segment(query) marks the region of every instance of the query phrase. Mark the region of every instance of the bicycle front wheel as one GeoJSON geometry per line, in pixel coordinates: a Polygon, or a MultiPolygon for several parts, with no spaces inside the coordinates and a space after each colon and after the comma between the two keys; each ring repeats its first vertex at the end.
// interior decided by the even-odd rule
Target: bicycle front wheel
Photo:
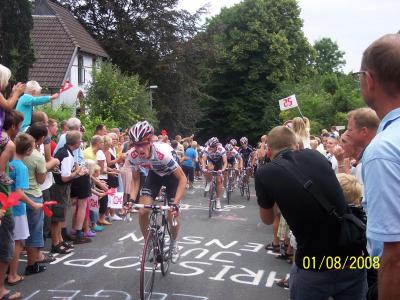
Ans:
{"type": "Polygon", "coordinates": [[[140,300],[146,300],[151,299],[154,284],[156,268],[157,268],[156,254],[153,248],[153,237],[150,231],[146,239],[142,253],[141,265],[140,280],[140,300]]]}
{"type": "Polygon", "coordinates": [[[247,200],[249,201],[250,199],[250,192],[249,183],[246,183],[246,185],[244,191],[246,195],[247,200]]]}
{"type": "Polygon", "coordinates": [[[214,197],[215,191],[215,186],[214,181],[211,181],[210,185],[209,196],[209,217],[210,219],[212,215],[212,211],[214,210],[215,201],[214,197]]]}
{"type": "Polygon", "coordinates": [[[160,241],[160,252],[162,260],[161,263],[161,271],[164,277],[166,275],[169,269],[170,261],[171,257],[170,246],[170,242],[171,240],[169,227],[167,219],[164,216],[163,220],[163,224],[165,221],[164,228],[160,241]],[[168,240],[168,245],[167,243],[168,240]]]}

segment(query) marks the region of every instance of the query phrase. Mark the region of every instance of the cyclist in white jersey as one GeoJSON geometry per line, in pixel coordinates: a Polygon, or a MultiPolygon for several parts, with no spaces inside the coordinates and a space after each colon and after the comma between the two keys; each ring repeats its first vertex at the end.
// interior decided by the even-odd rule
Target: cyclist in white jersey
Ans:
{"type": "MultiPolygon", "coordinates": [[[[225,151],[226,149],[228,167],[235,168],[235,175],[236,179],[239,174],[239,170],[242,169],[243,165],[243,161],[241,156],[231,143],[229,143],[225,145],[225,151]]],[[[227,191],[226,190],[227,186],[228,172],[224,172],[224,192],[223,197],[226,198],[227,191]]]]}
{"type": "MultiPolygon", "coordinates": [[[[159,192],[161,187],[165,186],[170,205],[179,205],[184,195],[187,180],[183,171],[173,156],[173,149],[168,144],[164,143],[152,142],[152,137],[154,133],[154,128],[146,121],[136,123],[130,130],[129,135],[134,145],[134,149],[128,153],[128,160],[133,172],[131,198],[134,199],[139,192],[140,180],[140,168],[145,168],[149,171],[140,191],[140,196],[139,200],[140,204],[151,204],[159,192]]],[[[168,216],[171,232],[171,238],[170,247],[172,251],[171,261],[175,264],[179,257],[177,238],[179,230],[179,209],[178,211],[170,212],[168,216]],[[177,225],[172,227],[172,216],[176,216],[177,225]]],[[[146,209],[139,209],[139,222],[141,231],[144,237],[147,237],[149,220],[149,211],[146,209]]]]}
{"type": "MultiPolygon", "coordinates": [[[[212,177],[210,173],[207,173],[207,170],[211,170],[218,171],[221,175],[227,167],[227,159],[226,152],[223,146],[219,143],[218,138],[214,137],[207,142],[207,146],[203,153],[202,159],[202,163],[203,171],[205,175],[206,183],[205,191],[209,191],[209,182],[211,182],[212,177]]],[[[222,192],[222,180],[221,176],[217,176],[217,188],[216,209],[221,209],[221,205],[220,200],[222,192]]]]}

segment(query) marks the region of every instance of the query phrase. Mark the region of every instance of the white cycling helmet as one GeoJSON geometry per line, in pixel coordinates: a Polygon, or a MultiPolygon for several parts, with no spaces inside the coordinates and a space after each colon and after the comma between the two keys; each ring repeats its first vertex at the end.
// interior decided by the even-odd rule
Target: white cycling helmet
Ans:
{"type": "Polygon", "coordinates": [[[216,147],[219,143],[219,141],[217,137],[212,137],[212,139],[211,137],[207,143],[209,147],[216,147]]]}
{"type": "Polygon", "coordinates": [[[229,152],[233,150],[233,145],[229,143],[225,145],[226,152],[227,151],[229,152]]]}
{"type": "Polygon", "coordinates": [[[234,146],[238,145],[237,144],[237,143],[236,139],[232,139],[230,140],[230,144],[232,144],[234,146]]]}
{"type": "Polygon", "coordinates": [[[154,133],[154,129],[152,125],[146,121],[136,123],[134,126],[133,125],[129,131],[129,135],[130,139],[134,142],[139,142],[141,141],[148,140],[152,137],[154,133]]]}
{"type": "Polygon", "coordinates": [[[248,141],[247,137],[243,137],[240,139],[240,143],[245,144],[249,143],[248,142],[248,141]]]}

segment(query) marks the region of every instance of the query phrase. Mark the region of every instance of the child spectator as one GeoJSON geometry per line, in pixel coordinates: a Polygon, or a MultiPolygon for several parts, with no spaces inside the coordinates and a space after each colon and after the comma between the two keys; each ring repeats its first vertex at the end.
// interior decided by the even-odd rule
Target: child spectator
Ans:
{"type": "Polygon", "coordinates": [[[339,173],[337,176],[339,182],[346,200],[353,214],[365,223],[366,223],[366,215],[361,205],[362,195],[362,187],[356,178],[352,175],[343,173],[339,173]]]}
{"type": "Polygon", "coordinates": [[[18,266],[20,254],[23,248],[23,243],[29,236],[29,230],[26,212],[26,204],[30,205],[35,210],[39,210],[42,208],[42,204],[33,202],[23,191],[29,188],[29,178],[28,169],[22,161],[26,157],[30,156],[34,148],[35,141],[29,134],[20,134],[15,138],[14,142],[16,149],[16,153],[13,160],[10,163],[11,170],[10,175],[14,182],[11,187],[11,191],[15,191],[19,193],[21,197],[21,200],[18,206],[13,207],[13,216],[15,225],[13,233],[13,237],[15,242],[15,246],[13,258],[10,264],[9,273],[7,279],[8,285],[14,285],[24,280],[23,276],[18,275],[18,266]]]}
{"type": "MultiPolygon", "coordinates": [[[[0,207],[0,299],[3,298],[17,298],[21,297],[21,293],[9,290],[4,287],[6,272],[9,266],[10,261],[12,260],[14,248],[13,234],[14,222],[12,215],[11,209],[5,210],[0,207]]],[[[9,113],[5,114],[3,129],[11,140],[13,140],[19,131],[23,120],[23,115],[12,109],[9,113]]],[[[8,187],[0,183],[0,192],[8,195],[8,187]]],[[[10,141],[9,144],[15,148],[14,143],[10,141]]],[[[8,165],[7,163],[6,169],[8,169],[8,165]]]]}
{"type": "MultiPolygon", "coordinates": [[[[29,173],[29,188],[25,192],[32,201],[36,203],[42,204],[43,202],[42,192],[40,188],[40,184],[43,184],[46,178],[47,171],[51,166],[47,166],[44,156],[38,151],[47,135],[47,126],[41,123],[33,123],[27,132],[35,139],[35,146],[31,155],[23,159],[24,164],[27,166],[29,173]]],[[[25,244],[27,249],[28,261],[25,271],[25,275],[37,274],[46,270],[46,266],[39,265],[41,253],[40,253],[39,249],[44,247],[43,231],[44,219],[43,210],[38,211],[28,206],[27,209],[27,214],[29,230],[30,235],[27,239],[25,244]]],[[[59,161],[54,160],[55,163],[59,161]]]]}

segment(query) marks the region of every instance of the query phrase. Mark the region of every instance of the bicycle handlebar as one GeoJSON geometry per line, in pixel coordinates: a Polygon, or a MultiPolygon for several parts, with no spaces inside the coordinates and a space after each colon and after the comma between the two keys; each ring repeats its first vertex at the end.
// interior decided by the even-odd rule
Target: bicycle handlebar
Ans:
{"type": "Polygon", "coordinates": [[[173,205],[168,206],[160,205],[156,205],[138,204],[134,204],[134,207],[137,208],[142,208],[154,210],[164,210],[175,211],[179,211],[179,205],[171,204],[173,205]]]}

